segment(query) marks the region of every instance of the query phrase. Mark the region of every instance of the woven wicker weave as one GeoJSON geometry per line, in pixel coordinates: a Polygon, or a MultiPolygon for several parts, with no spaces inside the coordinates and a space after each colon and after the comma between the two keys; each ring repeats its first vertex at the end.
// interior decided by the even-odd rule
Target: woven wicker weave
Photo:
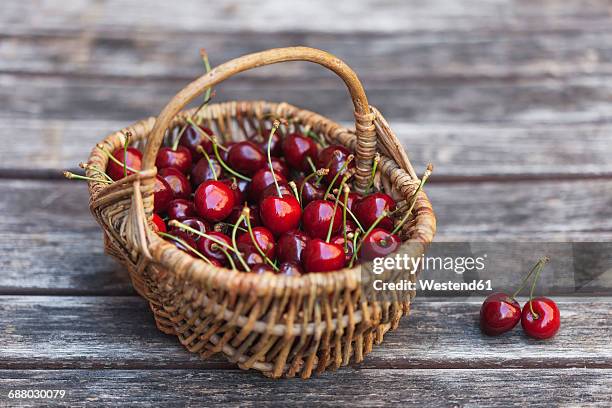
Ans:
{"type": "MultiPolygon", "coordinates": [[[[110,135],[101,144],[111,151],[123,146],[128,131],[132,134],[131,141],[138,145],[146,144],[142,171],[110,185],[96,182],[89,182],[91,211],[104,230],[106,251],[126,265],[136,291],[149,301],[159,329],[165,333],[176,335],[187,349],[205,358],[219,352],[244,369],[254,368],[271,377],[300,375],[307,379],[315,370],[319,372],[362,360],[375,343],[380,343],[385,332],[396,327],[401,317],[408,314],[412,294],[392,302],[367,300],[362,296],[360,266],[328,273],[311,273],[298,278],[267,274],[260,275],[214,267],[181,251],[155,234],[149,224],[153,206],[152,188],[156,170],[154,166],[156,154],[165,137],[178,129],[194,112],[180,110],[205,90],[240,72],[256,67],[287,61],[312,61],[332,70],[345,82],[354,103],[356,130],[349,130],[322,116],[284,103],[254,102],[231,102],[210,105],[199,114],[205,124],[227,139],[240,139],[248,129],[270,127],[270,116],[285,118],[302,130],[309,129],[333,143],[340,143],[356,153],[355,189],[362,192],[369,182],[374,154],[379,151],[381,157],[376,178],[376,184],[393,197],[404,210],[419,182],[404,150],[380,113],[369,105],[362,86],[354,72],[342,61],[323,51],[302,47],[291,47],[250,54],[223,64],[191,83],[176,95],[157,118],[148,118],[110,135]]],[[[434,237],[436,222],[431,206],[424,192],[419,192],[414,210],[414,216],[401,230],[402,241],[412,242],[421,254],[434,237]]],[[[99,168],[106,168],[108,158],[95,147],[88,161],[99,168]]],[[[101,176],[89,168],[87,175],[95,179],[101,176]]]]}

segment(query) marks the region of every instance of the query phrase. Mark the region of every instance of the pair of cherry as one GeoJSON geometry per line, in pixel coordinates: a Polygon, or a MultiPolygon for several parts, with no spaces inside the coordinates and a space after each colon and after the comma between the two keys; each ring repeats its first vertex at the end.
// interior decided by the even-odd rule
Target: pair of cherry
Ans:
{"type": "Polygon", "coordinates": [[[511,330],[520,322],[525,333],[530,337],[538,339],[545,339],[553,337],[558,331],[560,327],[560,312],[555,302],[547,297],[533,297],[533,293],[540,274],[548,260],[546,257],[539,260],[531,271],[527,274],[518,290],[511,296],[505,293],[493,293],[486,298],[481,307],[480,314],[480,325],[483,332],[488,335],[495,336],[511,330]],[[529,299],[522,308],[515,298],[522,289],[527,281],[535,272],[529,299]]]}

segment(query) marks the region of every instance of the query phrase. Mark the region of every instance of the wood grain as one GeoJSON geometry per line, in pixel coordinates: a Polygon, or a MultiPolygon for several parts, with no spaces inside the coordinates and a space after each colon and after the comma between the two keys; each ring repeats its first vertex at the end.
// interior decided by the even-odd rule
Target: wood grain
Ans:
{"type": "MultiPolygon", "coordinates": [[[[177,368],[208,369],[235,368],[220,356],[204,362],[183,348],[174,337],[165,335],[157,330],[145,301],[137,297],[92,297],[2,296],[0,300],[0,339],[3,345],[0,369],[26,369],[31,368],[50,369],[117,368],[144,369],[177,368]]],[[[524,335],[520,327],[505,335],[493,338],[481,335],[477,320],[482,298],[476,297],[457,300],[417,297],[409,318],[403,320],[398,330],[388,333],[382,346],[377,347],[358,368],[472,368],[612,368],[612,352],[607,341],[612,335],[612,329],[607,323],[612,317],[612,298],[555,298],[561,311],[562,327],[555,339],[546,342],[531,340],[524,335]]]]}

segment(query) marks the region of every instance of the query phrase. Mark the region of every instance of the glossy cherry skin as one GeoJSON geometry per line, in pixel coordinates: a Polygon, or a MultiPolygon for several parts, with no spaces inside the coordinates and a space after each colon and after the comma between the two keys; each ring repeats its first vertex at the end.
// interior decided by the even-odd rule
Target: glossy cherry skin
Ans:
{"type": "Polygon", "coordinates": [[[290,262],[282,262],[279,267],[279,271],[275,273],[280,275],[291,276],[296,276],[294,277],[300,276],[305,273],[304,272],[302,268],[301,268],[299,264],[290,262]]]}
{"type": "Polygon", "coordinates": [[[195,204],[191,201],[186,199],[175,199],[170,202],[166,211],[169,218],[181,221],[186,218],[193,217],[197,216],[197,212],[195,208],[195,204]]]}
{"type": "Polygon", "coordinates": [[[267,168],[263,168],[258,171],[253,177],[249,185],[248,195],[250,202],[256,202],[260,199],[262,195],[264,190],[270,186],[274,185],[274,177],[280,185],[288,183],[284,176],[275,173],[273,174],[271,170],[267,168]]]}
{"type": "MultiPolygon", "coordinates": [[[[269,259],[274,259],[275,254],[276,250],[276,243],[273,234],[267,228],[263,227],[256,227],[252,229],[253,235],[258,246],[264,253],[269,259]]],[[[237,243],[248,244],[255,244],[253,241],[249,232],[243,232],[237,239],[237,243]]]]}
{"type": "MultiPolygon", "coordinates": [[[[378,192],[364,197],[355,203],[353,211],[355,215],[363,227],[366,231],[382,214],[384,210],[388,212],[395,210],[396,205],[393,199],[387,194],[378,192]]],[[[393,220],[387,216],[376,227],[391,231],[393,228],[393,220]]]]}
{"type": "MultiPolygon", "coordinates": [[[[278,197],[278,192],[275,185],[273,184],[264,189],[261,195],[260,201],[268,197],[278,197]]],[[[279,184],[279,188],[281,192],[281,196],[285,197],[288,196],[294,197],[293,193],[290,188],[287,184],[279,184]]]]}
{"type": "Polygon", "coordinates": [[[560,327],[560,312],[555,302],[549,298],[543,297],[536,297],[531,300],[533,309],[537,316],[537,318],[531,313],[529,301],[523,306],[521,318],[522,327],[525,333],[530,337],[538,339],[547,339],[553,337],[558,331],[560,327]]]}
{"type": "MultiPolygon", "coordinates": [[[[207,237],[201,237],[197,242],[197,247],[198,251],[208,258],[217,260],[223,265],[229,265],[229,261],[226,255],[220,248],[224,249],[231,254],[231,251],[207,237]]],[[[206,232],[206,234],[216,240],[222,242],[231,247],[232,243],[230,237],[220,232],[212,231],[206,232]]]]}
{"type": "Polygon", "coordinates": [[[301,192],[302,205],[306,205],[313,201],[318,200],[322,200],[325,192],[324,188],[320,185],[317,185],[315,180],[312,178],[304,182],[305,178],[301,176],[296,182],[297,189],[299,194],[301,192]]]}
{"type": "MultiPolygon", "coordinates": [[[[347,208],[354,212],[355,205],[362,197],[361,195],[357,193],[349,192],[347,203],[347,208]]],[[[341,200],[344,200],[344,196],[341,196],[341,200]]]]}
{"type": "MultiPolygon", "coordinates": [[[[249,267],[253,267],[254,265],[266,263],[261,255],[252,243],[240,243],[242,244],[237,244],[238,250],[241,254],[243,259],[249,267]]],[[[242,264],[235,255],[233,255],[234,261],[237,268],[241,270],[245,270],[242,264]]]]}
{"type": "MultiPolygon", "coordinates": [[[[206,222],[200,218],[196,217],[190,217],[182,220],[180,222],[195,230],[196,230],[202,233],[206,233],[212,230],[211,226],[206,222]]],[[[182,231],[187,234],[191,236],[196,242],[202,237],[194,233],[188,231],[184,231],[177,227],[172,227],[170,231],[178,231],[176,230],[182,231]]]]}
{"type": "Polygon", "coordinates": [[[307,243],[310,238],[303,232],[298,230],[292,230],[281,235],[277,242],[277,257],[280,262],[287,262],[301,264],[302,262],[302,255],[307,243]]]}
{"type": "Polygon", "coordinates": [[[251,270],[251,273],[262,274],[266,272],[274,273],[274,270],[270,265],[262,263],[260,263],[250,266],[251,270]]]}
{"type": "Polygon", "coordinates": [[[170,186],[161,176],[157,175],[155,179],[154,187],[153,191],[154,195],[154,213],[162,213],[166,211],[171,201],[174,197],[170,186]]]}
{"type": "MultiPolygon", "coordinates": [[[[249,220],[252,227],[256,227],[261,225],[261,222],[259,218],[259,208],[253,205],[249,205],[250,212],[249,213],[249,220]]],[[[230,214],[225,221],[231,224],[235,224],[238,220],[243,210],[244,206],[241,204],[234,206],[230,214]]],[[[247,227],[246,221],[244,221],[238,226],[246,229],[247,227]]]]}
{"type": "Polygon", "coordinates": [[[231,212],[235,204],[235,196],[233,191],[227,185],[222,182],[213,180],[209,180],[201,184],[196,191],[194,199],[197,212],[204,220],[211,222],[216,222],[225,219],[231,212]]]}
{"type": "Polygon", "coordinates": [[[398,236],[380,228],[375,228],[363,239],[359,254],[361,260],[370,261],[376,258],[385,257],[397,251],[401,245],[401,241],[398,236]]]}
{"type": "Polygon", "coordinates": [[[189,198],[192,192],[191,184],[190,183],[186,176],[177,169],[173,167],[160,169],[158,174],[166,180],[170,187],[173,193],[174,198],[189,198]]]}
{"type": "Polygon", "coordinates": [[[194,189],[198,187],[202,182],[209,180],[214,180],[215,178],[211,169],[211,165],[214,168],[216,176],[219,179],[223,178],[223,174],[222,169],[218,162],[214,159],[210,159],[211,164],[210,166],[208,162],[205,158],[202,158],[194,165],[190,172],[191,178],[191,182],[194,189]]]}
{"type": "Polygon", "coordinates": [[[159,232],[167,232],[167,228],[165,223],[161,217],[157,214],[154,213],[152,218],[152,222],[155,230],[159,232]]]}
{"type": "Polygon", "coordinates": [[[284,140],[282,146],[284,157],[288,165],[293,168],[302,171],[310,169],[310,166],[305,158],[309,157],[314,161],[316,158],[318,151],[316,143],[313,140],[298,133],[290,133],[284,140]]]}
{"type": "Polygon", "coordinates": [[[170,147],[164,147],[160,148],[156,158],[155,166],[159,169],[173,167],[177,169],[184,174],[188,173],[192,166],[192,155],[188,148],[180,145],[175,151],[170,147]]]}
{"type": "MultiPolygon", "coordinates": [[[[182,231],[172,231],[172,235],[178,238],[191,247],[195,249],[197,245],[194,239],[188,234],[182,231]]],[[[195,257],[199,258],[197,254],[193,253],[193,251],[182,244],[170,238],[167,238],[167,241],[175,245],[179,249],[195,257]]]]}
{"type": "Polygon", "coordinates": [[[318,158],[318,168],[325,168],[329,170],[328,174],[324,176],[325,179],[329,184],[339,172],[340,174],[336,179],[335,186],[339,185],[342,177],[347,171],[355,166],[352,160],[343,170],[342,168],[346,162],[348,157],[351,153],[348,149],[340,145],[330,145],[321,151],[318,158]]]}
{"type": "Polygon", "coordinates": [[[272,157],[271,159],[272,165],[273,170],[274,169],[275,173],[281,175],[286,178],[288,178],[290,173],[289,172],[289,168],[283,159],[275,157],[272,157]]]}
{"type": "MultiPolygon", "coordinates": [[[[277,129],[272,137],[271,145],[270,143],[271,156],[279,157],[282,153],[282,137],[280,133],[280,129],[277,129]]],[[[262,137],[263,141],[259,145],[263,152],[267,152],[268,144],[268,140],[270,136],[271,129],[264,129],[262,133],[262,137]]]]}
{"type": "Polygon", "coordinates": [[[208,153],[212,153],[212,144],[211,139],[207,138],[201,133],[204,132],[210,136],[213,136],[213,131],[205,126],[199,125],[200,131],[199,133],[193,126],[189,125],[183,133],[179,142],[179,145],[185,147],[190,150],[193,159],[203,157],[202,154],[197,151],[197,147],[200,146],[208,153]]]}
{"type": "Polygon", "coordinates": [[[242,141],[231,146],[228,151],[227,162],[232,169],[246,176],[253,176],[259,169],[266,167],[267,163],[266,156],[259,146],[249,141],[242,141]]]}
{"type": "MultiPolygon", "coordinates": [[[[137,149],[132,147],[128,147],[126,156],[123,148],[116,149],[112,154],[119,162],[126,163],[126,165],[134,170],[141,170],[142,164],[142,153],[137,149]]],[[[106,172],[114,181],[124,178],[124,167],[109,159],[109,160],[106,172]]],[[[133,171],[127,170],[127,175],[133,174],[133,171]]]]}
{"type": "Polygon", "coordinates": [[[305,208],[302,222],[304,231],[311,237],[325,239],[327,236],[330,225],[333,217],[332,236],[338,233],[342,225],[343,218],[340,206],[337,206],[334,213],[334,204],[330,201],[317,200],[308,204],[305,208]]]}
{"type": "Polygon", "coordinates": [[[314,238],[309,240],[304,251],[302,264],[306,272],[325,272],[338,270],[344,267],[345,261],[345,255],[342,246],[332,243],[327,243],[323,240],[318,238],[314,238]]]}
{"type": "Polygon", "coordinates": [[[346,251],[344,251],[344,242],[345,240],[343,235],[337,235],[339,236],[332,237],[329,242],[340,245],[343,249],[345,256],[345,267],[349,263],[353,255],[353,242],[349,239],[346,246],[346,251]]]}
{"type": "Polygon", "coordinates": [[[290,195],[282,197],[274,196],[267,197],[260,201],[260,217],[262,224],[270,230],[276,237],[288,231],[295,229],[299,225],[302,213],[301,207],[295,196],[290,195]]]}
{"type": "Polygon", "coordinates": [[[235,202],[239,204],[244,204],[245,201],[247,201],[248,191],[250,184],[251,183],[244,180],[237,180],[234,178],[230,179],[224,179],[220,181],[227,185],[231,189],[234,194],[235,202]]]}
{"type": "Polygon", "coordinates": [[[480,325],[482,332],[490,336],[495,336],[506,332],[514,328],[521,318],[521,308],[518,302],[507,294],[498,292],[487,296],[482,305],[480,311],[480,325]]]}

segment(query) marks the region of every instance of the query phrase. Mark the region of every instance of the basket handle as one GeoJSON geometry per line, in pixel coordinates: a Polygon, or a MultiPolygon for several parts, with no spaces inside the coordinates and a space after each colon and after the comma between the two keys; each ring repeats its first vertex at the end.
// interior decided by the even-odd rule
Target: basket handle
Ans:
{"type": "MultiPolygon", "coordinates": [[[[172,119],[189,103],[207,89],[218,84],[236,74],[254,68],[289,61],[310,61],[326,67],[338,75],[345,83],[350,93],[354,105],[357,143],[355,148],[356,156],[356,189],[364,189],[369,181],[373,158],[376,151],[376,133],[374,123],[375,116],[370,109],[364,89],[355,72],[341,60],[331,54],[321,50],[307,47],[289,47],[268,50],[243,56],[229,61],[218,66],[189,84],[175,95],[165,107],[157,118],[146,147],[143,162],[143,171],[154,167],[157,153],[162,143],[164,135],[172,119]]],[[[144,179],[143,184],[153,183],[153,179],[144,179]]]]}

